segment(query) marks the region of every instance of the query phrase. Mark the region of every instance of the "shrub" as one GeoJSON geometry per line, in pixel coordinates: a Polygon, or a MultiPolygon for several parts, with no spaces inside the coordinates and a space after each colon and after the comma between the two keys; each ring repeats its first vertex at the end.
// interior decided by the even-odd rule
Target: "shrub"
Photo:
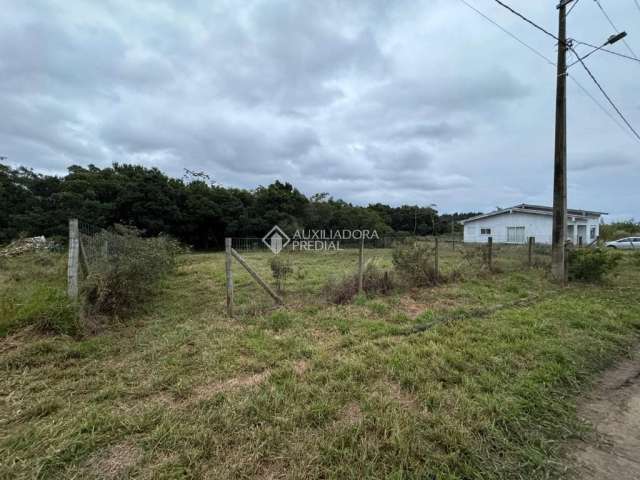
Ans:
{"type": "Polygon", "coordinates": [[[271,259],[270,264],[271,272],[276,284],[276,287],[279,292],[284,292],[285,283],[287,278],[293,271],[293,269],[290,260],[287,259],[281,256],[275,256],[271,259]]]}
{"type": "Polygon", "coordinates": [[[393,263],[395,270],[400,277],[413,286],[432,286],[438,283],[440,279],[438,273],[435,268],[435,260],[433,248],[424,243],[413,242],[399,245],[394,248],[392,255],[393,263]]]}
{"type": "Polygon", "coordinates": [[[465,246],[459,251],[462,259],[470,265],[474,267],[479,269],[487,265],[488,261],[488,250],[486,246],[468,245],[470,246],[465,246]]]}
{"type": "Polygon", "coordinates": [[[142,238],[137,230],[119,227],[117,233],[105,232],[98,234],[98,243],[109,247],[97,250],[104,252],[91,259],[90,271],[83,285],[83,292],[88,313],[115,317],[126,316],[139,308],[154,292],[160,280],[175,267],[175,255],[181,250],[176,241],[166,237],[142,238]]]}
{"type": "MultiPolygon", "coordinates": [[[[366,295],[385,294],[389,294],[395,287],[395,282],[393,274],[391,272],[378,268],[373,262],[369,262],[366,266],[363,275],[363,290],[366,295]]],[[[349,276],[345,277],[339,280],[331,279],[324,288],[324,292],[330,302],[338,304],[350,303],[358,294],[358,274],[349,276]]]]}
{"type": "Polygon", "coordinates": [[[601,281],[606,275],[614,270],[620,261],[621,257],[618,252],[611,252],[601,248],[596,248],[592,249],[574,249],[569,251],[568,256],[568,275],[570,280],[575,280],[591,282],[601,281]]]}

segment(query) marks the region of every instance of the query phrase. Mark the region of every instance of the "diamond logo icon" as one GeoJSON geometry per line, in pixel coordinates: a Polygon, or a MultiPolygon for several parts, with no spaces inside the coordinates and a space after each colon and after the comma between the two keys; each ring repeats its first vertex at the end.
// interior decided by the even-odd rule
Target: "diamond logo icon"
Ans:
{"type": "Polygon", "coordinates": [[[263,243],[276,255],[280,253],[289,243],[290,239],[282,229],[276,225],[262,238],[263,243]]]}

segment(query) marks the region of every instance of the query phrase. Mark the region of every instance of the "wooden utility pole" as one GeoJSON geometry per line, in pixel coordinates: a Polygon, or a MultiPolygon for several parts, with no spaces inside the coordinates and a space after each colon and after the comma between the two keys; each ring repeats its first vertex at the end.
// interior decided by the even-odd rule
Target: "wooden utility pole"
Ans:
{"type": "Polygon", "coordinates": [[[556,116],[554,171],[553,227],[552,238],[552,274],[555,280],[564,285],[567,279],[565,265],[565,243],[567,231],[567,159],[566,114],[566,79],[567,75],[566,56],[567,48],[566,21],[566,6],[574,0],[561,0],[557,7],[559,12],[558,54],[557,71],[556,116]]]}

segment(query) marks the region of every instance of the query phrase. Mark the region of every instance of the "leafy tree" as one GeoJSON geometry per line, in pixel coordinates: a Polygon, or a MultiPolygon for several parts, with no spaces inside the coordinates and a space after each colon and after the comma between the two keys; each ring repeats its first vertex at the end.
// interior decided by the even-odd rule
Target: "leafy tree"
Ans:
{"type": "MultiPolygon", "coordinates": [[[[245,237],[261,237],[276,224],[287,231],[298,229],[336,230],[341,229],[362,229],[375,230],[381,235],[395,231],[401,231],[423,235],[432,234],[434,220],[438,233],[448,232],[447,217],[439,218],[434,209],[416,206],[391,207],[380,203],[362,208],[332,197],[327,193],[318,193],[308,198],[289,183],[278,181],[266,186],[260,186],[253,191],[224,187],[210,182],[205,174],[192,174],[186,180],[171,178],[156,168],[116,163],[106,168],[73,165],[68,168],[67,174],[61,177],[39,174],[23,167],[15,169],[0,163],[0,243],[6,243],[22,234],[30,236],[42,235],[66,238],[69,218],[78,218],[85,223],[104,228],[119,224],[134,227],[150,237],[164,232],[197,249],[222,249],[224,236],[245,237]]],[[[458,221],[473,214],[455,214],[454,219],[458,221]]]]}

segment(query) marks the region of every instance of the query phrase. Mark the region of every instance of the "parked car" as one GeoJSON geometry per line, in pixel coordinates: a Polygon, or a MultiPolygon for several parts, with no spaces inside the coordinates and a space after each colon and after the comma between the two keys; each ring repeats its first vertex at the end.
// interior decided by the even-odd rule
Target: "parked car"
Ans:
{"type": "Polygon", "coordinates": [[[628,237],[617,240],[608,242],[607,241],[605,245],[610,248],[621,249],[640,249],[640,237],[628,237]]]}

